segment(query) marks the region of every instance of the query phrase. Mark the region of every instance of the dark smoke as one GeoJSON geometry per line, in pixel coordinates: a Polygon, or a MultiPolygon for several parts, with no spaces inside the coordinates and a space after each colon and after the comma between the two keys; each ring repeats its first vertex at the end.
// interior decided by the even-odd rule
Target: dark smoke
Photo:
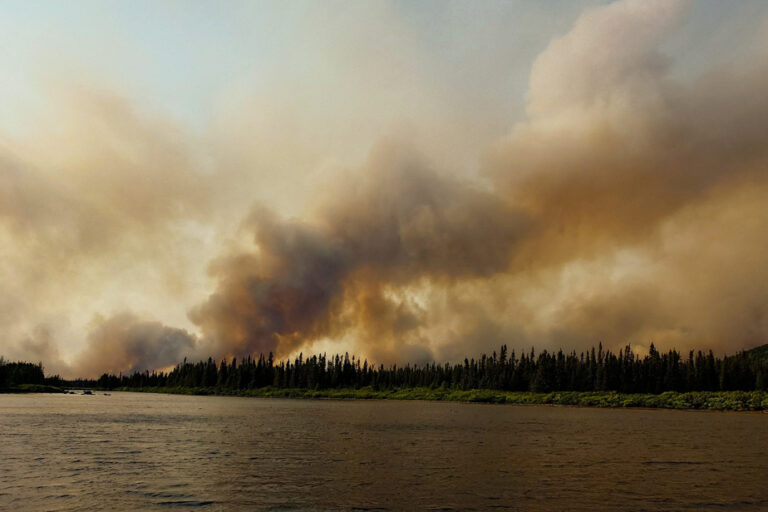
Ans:
{"type": "Polygon", "coordinates": [[[400,346],[398,335],[421,325],[423,313],[403,302],[396,303],[386,297],[386,287],[406,285],[415,281],[444,282],[474,278],[487,278],[506,269],[512,249],[524,230],[524,218],[495,196],[434,173],[413,156],[388,146],[377,151],[365,169],[362,180],[335,193],[334,200],[323,208],[313,222],[280,219],[265,209],[255,209],[245,225],[253,233],[254,251],[224,256],[212,264],[211,273],[220,282],[215,293],[203,304],[192,311],[189,317],[200,326],[205,338],[219,344],[227,354],[240,354],[272,351],[283,357],[310,340],[342,334],[347,329],[359,328],[379,338],[381,345],[391,342],[400,346]]]}
{"type": "Polygon", "coordinates": [[[95,376],[105,372],[117,373],[150,370],[161,368],[176,364],[184,357],[193,353],[196,339],[184,330],[165,326],[158,322],[144,321],[129,313],[121,313],[108,318],[97,320],[88,337],[88,345],[78,361],[77,370],[80,375],[95,376]]]}

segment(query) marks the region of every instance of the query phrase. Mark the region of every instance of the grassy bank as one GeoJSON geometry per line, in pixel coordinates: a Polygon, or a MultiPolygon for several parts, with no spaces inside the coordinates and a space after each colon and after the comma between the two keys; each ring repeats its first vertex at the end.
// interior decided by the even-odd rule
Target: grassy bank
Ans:
{"type": "Polygon", "coordinates": [[[423,400],[492,403],[558,405],[619,408],[634,407],[681,409],[756,411],[768,410],[768,392],[759,391],[745,392],[667,392],[660,394],[624,394],[613,392],[555,392],[549,393],[513,392],[490,390],[465,390],[421,388],[407,388],[384,390],[375,390],[371,388],[351,389],[330,389],[320,390],[270,387],[244,390],[231,390],[212,388],[193,388],[175,387],[171,388],[119,388],[123,391],[146,392],[199,395],[210,395],[318,399],[368,399],[423,400]]]}
{"type": "Polygon", "coordinates": [[[64,389],[54,386],[39,384],[23,384],[7,388],[0,388],[0,393],[63,393],[64,389]]]}

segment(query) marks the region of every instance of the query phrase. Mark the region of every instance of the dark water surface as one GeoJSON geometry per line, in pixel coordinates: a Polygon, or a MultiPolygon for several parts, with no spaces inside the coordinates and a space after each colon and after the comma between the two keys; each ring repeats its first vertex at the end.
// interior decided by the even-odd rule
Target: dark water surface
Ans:
{"type": "Polygon", "coordinates": [[[0,510],[157,510],[185,508],[208,510],[673,510],[768,510],[768,414],[720,413],[384,401],[316,401],[114,393],[110,396],[99,395],[0,395],[0,510]]]}

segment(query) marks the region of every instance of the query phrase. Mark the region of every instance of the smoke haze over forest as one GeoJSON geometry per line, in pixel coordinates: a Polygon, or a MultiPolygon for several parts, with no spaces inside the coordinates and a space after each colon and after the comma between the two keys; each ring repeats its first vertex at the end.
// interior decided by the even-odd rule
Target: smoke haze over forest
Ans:
{"type": "MultiPolygon", "coordinates": [[[[378,362],[454,360],[499,346],[580,349],[602,342],[605,347],[704,349],[733,352],[765,343],[768,332],[768,95],[768,7],[757,1],[732,5],[663,0],[537,4],[376,4],[368,11],[348,2],[335,15],[306,4],[241,4],[202,32],[203,11],[178,22],[194,34],[188,45],[151,53],[163,26],[104,26],[53,53],[35,49],[21,81],[0,87],[18,106],[0,115],[0,355],[44,362],[48,373],[85,376],[169,367],[184,358],[229,357],[271,351],[280,359],[300,352],[351,351],[378,362]],[[284,23],[284,33],[261,32],[257,41],[239,21],[262,16],[284,23]],[[103,39],[119,50],[113,59],[81,49],[103,39]],[[229,35],[216,47],[216,30],[229,35]],[[140,27],[150,39],[139,45],[140,27]]],[[[40,13],[24,12],[10,37],[21,47],[37,33],[40,13]]],[[[171,3],[157,7],[160,20],[173,17],[181,6],[171,3]]],[[[58,29],[60,38],[75,28],[67,22],[58,29]]]]}

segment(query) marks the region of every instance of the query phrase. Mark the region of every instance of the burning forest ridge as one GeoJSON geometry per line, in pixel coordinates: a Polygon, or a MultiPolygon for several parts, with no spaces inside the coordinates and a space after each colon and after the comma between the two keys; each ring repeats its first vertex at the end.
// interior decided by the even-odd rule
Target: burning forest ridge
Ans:
{"type": "Polygon", "coordinates": [[[51,161],[41,160],[29,143],[0,146],[0,240],[13,241],[0,266],[14,276],[0,296],[0,318],[9,333],[25,333],[12,348],[27,358],[41,357],[61,373],[87,377],[166,368],[183,359],[231,358],[273,352],[278,359],[331,346],[347,347],[375,362],[455,360],[498,345],[584,348],[599,342],[615,350],[628,344],[641,353],[648,346],[713,349],[731,353],[763,343],[768,329],[768,247],[766,198],[768,193],[768,68],[763,44],[687,77],[663,48],[686,21],[688,2],[625,0],[585,11],[563,35],[552,38],[530,68],[524,117],[477,155],[481,171],[465,175],[444,169],[434,150],[392,133],[379,136],[366,157],[323,176],[306,211],[294,216],[261,199],[242,220],[243,171],[235,157],[215,159],[211,169],[197,169],[200,148],[166,123],[143,117],[123,101],[109,97],[96,101],[83,99],[65,148],[53,146],[51,161]],[[115,294],[117,307],[90,320],[85,344],[74,358],[62,357],[56,330],[45,325],[18,327],[14,322],[37,313],[30,303],[50,301],[61,290],[49,281],[58,276],[64,284],[91,286],[81,267],[90,265],[107,282],[91,295],[115,294]],[[188,298],[192,282],[203,280],[210,289],[183,305],[187,318],[178,323],[134,310],[133,276],[114,270],[122,266],[142,272],[149,296],[155,283],[188,298]],[[189,272],[191,240],[212,239],[215,255],[206,265],[208,278],[189,272]],[[92,125],[103,128],[90,140],[92,125]]]}

